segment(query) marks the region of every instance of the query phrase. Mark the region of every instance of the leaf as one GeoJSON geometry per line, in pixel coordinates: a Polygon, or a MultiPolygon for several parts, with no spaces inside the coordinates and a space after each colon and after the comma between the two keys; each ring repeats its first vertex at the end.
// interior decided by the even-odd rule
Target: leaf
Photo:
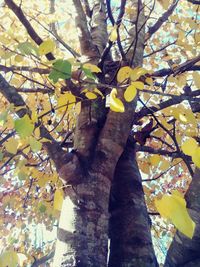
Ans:
{"type": "Polygon", "coordinates": [[[58,109],[62,111],[66,110],[66,106],[69,110],[76,102],[76,97],[72,94],[70,92],[66,92],[66,93],[60,95],[60,96],[57,101],[57,106],[59,107],[63,107],[58,109]]]}
{"type": "Polygon", "coordinates": [[[200,74],[196,72],[195,72],[191,75],[193,75],[193,79],[195,84],[197,88],[200,88],[200,74]]]}
{"type": "Polygon", "coordinates": [[[16,154],[17,153],[18,141],[15,139],[13,138],[11,139],[5,143],[5,147],[8,152],[12,154],[16,154]]]}
{"type": "Polygon", "coordinates": [[[70,62],[66,60],[58,59],[53,64],[53,68],[48,77],[55,83],[58,82],[59,79],[67,79],[71,78],[71,64],[70,62]]]}
{"type": "Polygon", "coordinates": [[[35,46],[31,43],[27,41],[26,42],[20,43],[17,48],[23,55],[31,55],[34,51],[35,53],[36,55],[38,50],[37,47],[35,46]]]}
{"type": "Polygon", "coordinates": [[[156,166],[160,163],[161,159],[162,158],[158,155],[153,155],[150,157],[150,161],[151,165],[156,166]]]}
{"type": "Polygon", "coordinates": [[[96,80],[95,79],[96,77],[94,75],[91,70],[83,67],[81,68],[84,73],[88,79],[96,80]]]}
{"type": "Polygon", "coordinates": [[[145,80],[145,82],[149,85],[153,85],[153,79],[149,77],[148,76],[145,80]]]}
{"type": "Polygon", "coordinates": [[[129,86],[128,86],[124,93],[124,97],[127,102],[131,102],[136,96],[137,95],[137,91],[136,87],[132,84],[129,86]]]}
{"type": "Polygon", "coordinates": [[[30,137],[29,139],[31,150],[35,153],[36,153],[41,150],[42,146],[42,143],[38,141],[34,137],[30,137]]]}
{"type": "Polygon", "coordinates": [[[75,107],[75,111],[78,116],[81,112],[81,101],[80,101],[76,103],[75,107]]]}
{"type": "Polygon", "coordinates": [[[139,81],[134,82],[130,83],[137,88],[139,90],[143,90],[144,88],[144,83],[139,81]]]}
{"type": "Polygon", "coordinates": [[[121,83],[128,79],[129,77],[130,79],[130,75],[132,71],[132,69],[128,66],[127,66],[120,68],[120,69],[117,74],[117,80],[120,84],[121,83]]]}
{"type": "Polygon", "coordinates": [[[118,36],[117,29],[117,25],[114,25],[112,29],[110,34],[109,39],[111,42],[115,42],[116,41],[118,36]]]}
{"type": "Polygon", "coordinates": [[[14,124],[15,129],[17,133],[18,133],[21,138],[25,138],[29,136],[33,133],[34,127],[34,125],[28,116],[28,115],[23,116],[25,117],[16,120],[14,124]]]}
{"type": "Polygon", "coordinates": [[[192,155],[192,160],[197,167],[200,168],[200,147],[199,147],[197,148],[196,148],[192,155]]]}
{"type": "Polygon", "coordinates": [[[54,194],[54,202],[53,206],[54,204],[54,209],[57,210],[61,211],[62,207],[63,199],[64,199],[64,195],[63,190],[57,189],[56,190],[54,194]]]}
{"type": "Polygon", "coordinates": [[[195,223],[190,217],[186,208],[186,202],[184,198],[179,194],[175,193],[177,192],[172,192],[172,195],[163,195],[163,196],[160,200],[158,199],[155,200],[155,205],[158,211],[162,217],[170,220],[174,224],[177,229],[185,235],[190,238],[192,238],[194,233],[195,227],[195,223]]]}
{"type": "Polygon", "coordinates": [[[198,145],[197,141],[193,138],[190,138],[184,142],[181,147],[184,154],[191,156],[193,155],[198,146],[198,145]]]}
{"type": "Polygon", "coordinates": [[[147,73],[149,72],[145,69],[140,67],[135,67],[137,68],[132,69],[130,75],[130,77],[131,81],[135,81],[139,79],[141,76],[146,74],[147,73]]]}
{"type": "Polygon", "coordinates": [[[0,266],[3,267],[17,267],[18,265],[19,260],[18,257],[17,253],[13,250],[9,250],[7,251],[6,251],[0,255],[0,266]]]}
{"type": "Polygon", "coordinates": [[[124,112],[125,110],[124,105],[120,99],[116,98],[117,92],[117,91],[114,87],[114,90],[113,88],[110,94],[110,109],[115,112],[124,112]]]}
{"type": "Polygon", "coordinates": [[[160,167],[159,165],[160,170],[164,172],[165,171],[170,168],[170,162],[167,160],[162,160],[161,163],[160,167]]]}
{"type": "Polygon", "coordinates": [[[40,55],[45,55],[54,51],[55,47],[55,44],[53,40],[49,39],[46,40],[39,45],[38,51],[40,55]]]}
{"type": "Polygon", "coordinates": [[[93,100],[91,99],[96,99],[97,97],[97,95],[89,91],[85,93],[85,95],[87,98],[93,100]]]}
{"type": "Polygon", "coordinates": [[[85,63],[83,66],[83,68],[88,69],[92,72],[97,73],[101,72],[101,69],[95,65],[90,63],[85,63]]]}
{"type": "Polygon", "coordinates": [[[0,126],[3,126],[7,120],[8,113],[8,109],[4,110],[0,115],[0,126]]]}
{"type": "Polygon", "coordinates": [[[96,88],[93,90],[93,91],[98,94],[102,96],[103,99],[104,97],[104,96],[100,90],[96,88]]]}
{"type": "Polygon", "coordinates": [[[41,213],[46,213],[44,212],[48,209],[47,208],[44,204],[40,202],[38,205],[38,208],[41,213]]]}

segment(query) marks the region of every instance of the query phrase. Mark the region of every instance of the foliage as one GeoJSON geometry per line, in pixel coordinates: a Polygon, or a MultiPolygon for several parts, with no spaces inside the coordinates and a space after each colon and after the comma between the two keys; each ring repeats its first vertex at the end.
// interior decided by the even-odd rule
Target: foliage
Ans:
{"type": "MultiPolygon", "coordinates": [[[[81,53],[74,21],[71,17],[74,12],[73,7],[70,15],[67,0],[55,5],[55,12],[48,14],[50,0],[37,1],[14,1],[22,9],[36,31],[42,37],[42,42],[35,41],[22,26],[20,20],[7,5],[1,3],[0,70],[9,87],[4,91],[0,87],[1,99],[0,124],[0,172],[1,180],[0,197],[1,201],[0,220],[1,247],[6,249],[0,258],[2,267],[8,258],[13,259],[9,266],[16,266],[17,252],[25,253],[28,262],[33,262],[33,256],[40,257],[52,249],[52,245],[46,246],[46,250],[37,254],[31,245],[30,238],[23,240],[29,223],[44,223],[49,231],[57,223],[62,202],[64,185],[59,178],[51,156],[47,153],[46,146],[55,140],[69,152],[72,147],[77,116],[81,113],[81,106],[88,101],[95,105],[95,101],[102,99],[109,110],[119,113],[127,112],[127,104],[137,100],[137,107],[132,134],[137,141],[137,156],[139,167],[143,176],[143,183],[147,205],[150,213],[160,212],[163,217],[169,219],[178,229],[191,238],[194,231],[194,224],[187,212],[185,198],[170,193],[175,189],[184,195],[188,187],[195,166],[200,167],[199,125],[200,121],[199,106],[200,66],[198,57],[200,44],[198,18],[198,6],[186,1],[180,1],[172,15],[167,17],[167,23],[161,23],[156,31],[155,23],[161,15],[171,7],[173,1],[156,1],[156,6],[145,0],[146,27],[144,61],[144,67],[133,67],[120,65],[122,55],[114,52],[118,49],[120,40],[124,50],[127,44],[126,40],[127,32],[131,26],[130,20],[135,11],[130,0],[126,4],[123,19],[117,24],[107,25],[109,35],[108,46],[118,64],[117,69],[111,77],[115,84],[106,81],[108,75],[99,62],[92,63],[81,53]],[[100,84],[98,78],[104,74],[105,84],[100,84]],[[43,125],[50,135],[43,136],[43,125]],[[15,99],[15,93],[23,98],[15,99]],[[7,95],[9,90],[12,95],[7,95]]],[[[172,236],[174,231],[169,223],[162,227],[163,220],[156,218],[153,222],[153,235],[156,239],[166,235],[172,236]]],[[[115,18],[118,11],[118,4],[113,4],[112,11],[115,18]]]]}

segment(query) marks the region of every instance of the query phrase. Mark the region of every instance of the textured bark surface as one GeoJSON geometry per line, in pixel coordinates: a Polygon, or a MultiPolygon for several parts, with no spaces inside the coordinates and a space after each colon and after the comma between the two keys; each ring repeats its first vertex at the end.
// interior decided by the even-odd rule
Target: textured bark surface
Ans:
{"type": "Polygon", "coordinates": [[[75,186],[69,187],[66,191],[66,195],[67,195],[62,208],[58,231],[58,236],[54,261],[54,266],[56,267],[60,266],[65,267],[105,267],[107,259],[107,238],[108,216],[107,205],[109,197],[110,185],[110,181],[108,181],[106,177],[98,176],[93,173],[88,173],[88,176],[83,178],[82,182],[75,186]]]}
{"type": "Polygon", "coordinates": [[[126,147],[116,166],[114,178],[112,185],[110,199],[110,225],[109,229],[110,245],[110,250],[109,267],[141,267],[145,266],[152,267],[158,266],[154,252],[151,237],[150,226],[151,228],[151,222],[147,212],[142,185],[140,173],[137,164],[135,156],[135,148],[128,142],[126,147]]]}
{"type": "Polygon", "coordinates": [[[177,266],[185,267],[199,267],[200,265],[200,208],[200,169],[196,168],[192,181],[187,192],[185,196],[187,203],[187,207],[192,218],[196,222],[196,226],[194,235],[192,239],[186,237],[178,231],[176,233],[172,243],[168,251],[166,261],[164,267],[179,267],[177,266]]]}

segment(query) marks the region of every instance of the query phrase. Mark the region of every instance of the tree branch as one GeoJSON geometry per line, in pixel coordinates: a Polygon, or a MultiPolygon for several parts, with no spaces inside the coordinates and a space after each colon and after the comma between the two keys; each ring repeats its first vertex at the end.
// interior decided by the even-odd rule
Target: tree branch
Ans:
{"type": "Polygon", "coordinates": [[[79,30],[80,31],[79,35],[79,39],[81,51],[82,55],[84,55],[88,57],[89,59],[98,60],[99,56],[101,56],[97,52],[96,46],[92,43],[92,38],[88,29],[87,22],[87,20],[82,6],[80,0],[73,0],[73,4],[74,4],[76,10],[76,14],[75,19],[76,26],[79,30]]]}
{"type": "Polygon", "coordinates": [[[176,7],[179,1],[180,0],[174,0],[172,4],[168,9],[167,11],[163,13],[163,14],[157,21],[153,26],[149,27],[149,29],[147,33],[147,37],[145,41],[146,41],[150,38],[151,38],[154,33],[158,31],[163,24],[163,23],[167,21],[170,15],[172,14],[176,7]]]}
{"type": "Polygon", "coordinates": [[[0,64],[0,71],[4,71],[6,73],[10,71],[25,71],[33,73],[36,72],[34,73],[45,74],[49,74],[50,72],[50,70],[48,69],[37,68],[36,66],[36,68],[27,66],[16,66],[12,65],[8,67],[0,64]]]}
{"type": "Polygon", "coordinates": [[[55,251],[56,250],[53,250],[46,255],[40,258],[35,260],[33,264],[32,263],[31,267],[38,267],[43,264],[49,260],[54,257],[55,251]]]}
{"type": "MultiPolygon", "coordinates": [[[[36,32],[33,28],[32,26],[25,16],[21,8],[14,3],[14,1],[10,0],[5,0],[5,2],[9,8],[13,11],[20,21],[23,24],[27,31],[29,35],[36,43],[36,44],[40,45],[43,41],[36,32]]],[[[55,59],[52,53],[48,53],[46,56],[48,60],[53,60],[55,59]]]]}
{"type": "Polygon", "coordinates": [[[193,97],[200,96],[200,90],[192,91],[190,95],[182,94],[178,96],[174,95],[171,99],[161,102],[160,101],[159,107],[155,106],[147,107],[149,108],[144,107],[138,112],[135,115],[135,121],[137,121],[146,116],[150,114],[154,113],[170,106],[178,104],[185,100],[192,100],[193,97]]]}
{"type": "Polygon", "coordinates": [[[180,65],[172,69],[171,68],[167,69],[167,68],[159,70],[153,73],[151,76],[156,77],[161,77],[173,74],[173,76],[175,76],[182,73],[186,71],[200,71],[200,65],[195,65],[196,63],[200,61],[200,55],[198,55],[198,56],[192,59],[190,59],[184,62],[180,65]]]}
{"type": "Polygon", "coordinates": [[[193,4],[200,5],[200,0],[186,0],[189,2],[193,4]]]}

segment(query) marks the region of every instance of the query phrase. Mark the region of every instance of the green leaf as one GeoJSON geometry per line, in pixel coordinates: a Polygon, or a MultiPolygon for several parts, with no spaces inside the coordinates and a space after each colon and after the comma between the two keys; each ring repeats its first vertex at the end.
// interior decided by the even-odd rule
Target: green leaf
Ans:
{"type": "Polygon", "coordinates": [[[83,67],[81,68],[84,73],[88,79],[96,80],[94,79],[97,77],[94,76],[91,70],[83,67]]]}
{"type": "Polygon", "coordinates": [[[14,126],[16,131],[19,135],[21,138],[25,138],[29,136],[33,133],[34,127],[34,125],[28,116],[28,115],[23,116],[25,117],[16,120],[14,126]]]}
{"type": "Polygon", "coordinates": [[[39,204],[39,210],[41,213],[45,213],[45,212],[47,208],[44,204],[40,203],[39,204]]]}
{"type": "Polygon", "coordinates": [[[27,41],[26,42],[20,43],[17,48],[23,55],[31,55],[34,51],[36,55],[37,53],[38,55],[38,50],[36,46],[35,46],[31,43],[27,41]]]}
{"type": "Polygon", "coordinates": [[[0,161],[3,159],[4,155],[5,154],[0,151],[0,161]]]}
{"type": "Polygon", "coordinates": [[[5,110],[0,114],[0,126],[3,126],[5,123],[7,119],[8,114],[8,110],[9,109],[5,110]]]}
{"type": "Polygon", "coordinates": [[[27,179],[27,173],[23,172],[24,171],[19,171],[17,175],[19,180],[22,180],[20,181],[25,180],[27,179]]]}
{"type": "Polygon", "coordinates": [[[71,78],[71,63],[69,61],[60,59],[58,60],[56,60],[53,64],[53,68],[49,75],[49,79],[51,79],[54,83],[58,82],[59,79],[67,79],[71,78]]]}
{"type": "Polygon", "coordinates": [[[31,150],[35,153],[41,150],[42,147],[42,143],[38,141],[33,137],[30,137],[29,141],[30,143],[31,150]]]}

